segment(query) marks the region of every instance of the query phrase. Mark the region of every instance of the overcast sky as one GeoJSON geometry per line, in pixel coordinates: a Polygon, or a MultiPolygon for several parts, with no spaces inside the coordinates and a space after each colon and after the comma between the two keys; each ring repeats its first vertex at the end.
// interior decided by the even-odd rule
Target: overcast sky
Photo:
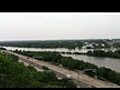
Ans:
{"type": "Polygon", "coordinates": [[[40,13],[42,12],[34,13],[30,12],[32,13],[0,13],[0,41],[17,40],[48,40],[67,39],[105,39],[120,38],[120,13],[83,13],[79,12],[75,13],[74,12],[70,13],[40,13]]]}

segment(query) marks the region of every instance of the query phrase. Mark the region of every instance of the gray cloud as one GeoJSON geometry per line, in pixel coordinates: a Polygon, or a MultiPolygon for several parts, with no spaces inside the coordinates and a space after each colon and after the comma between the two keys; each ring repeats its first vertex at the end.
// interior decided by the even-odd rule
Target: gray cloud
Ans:
{"type": "Polygon", "coordinates": [[[94,15],[95,14],[91,15],[88,14],[84,15],[80,13],[80,14],[69,13],[65,14],[66,13],[60,14],[53,13],[52,15],[48,13],[44,14],[38,13],[40,14],[32,14],[22,15],[18,13],[17,15],[14,15],[14,12],[11,16],[9,13],[4,15],[0,13],[0,40],[30,40],[37,39],[41,40],[54,39],[77,39],[100,38],[119,38],[120,34],[120,15],[108,15],[110,14],[104,15],[98,15],[100,14],[94,15]]]}

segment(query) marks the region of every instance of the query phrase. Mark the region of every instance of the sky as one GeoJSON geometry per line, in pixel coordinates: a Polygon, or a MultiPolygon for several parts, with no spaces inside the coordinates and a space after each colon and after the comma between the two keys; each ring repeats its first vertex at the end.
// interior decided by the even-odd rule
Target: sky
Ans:
{"type": "Polygon", "coordinates": [[[89,13],[73,12],[69,13],[65,12],[64,13],[52,12],[45,13],[40,12],[34,13],[35,12],[27,13],[16,13],[12,12],[14,13],[0,13],[0,41],[22,40],[56,40],[75,39],[111,39],[120,38],[120,13],[89,13]]]}

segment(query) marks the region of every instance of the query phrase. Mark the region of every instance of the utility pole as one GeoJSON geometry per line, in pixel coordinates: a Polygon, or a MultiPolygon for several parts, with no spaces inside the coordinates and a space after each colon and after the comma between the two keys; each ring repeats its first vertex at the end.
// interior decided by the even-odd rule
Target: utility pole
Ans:
{"type": "Polygon", "coordinates": [[[31,62],[30,65],[33,66],[33,58],[31,58],[31,62]]]}
{"type": "Polygon", "coordinates": [[[97,70],[95,69],[93,69],[93,71],[95,74],[94,78],[97,79],[97,70]]]}
{"type": "Polygon", "coordinates": [[[77,79],[79,82],[80,76],[79,78],[81,71],[77,70],[77,79]]]}
{"type": "Polygon", "coordinates": [[[33,62],[33,57],[32,60],[32,64],[34,67],[33,62]]]}
{"type": "Polygon", "coordinates": [[[77,79],[79,80],[79,69],[77,72],[77,77],[78,75],[77,79]]]}

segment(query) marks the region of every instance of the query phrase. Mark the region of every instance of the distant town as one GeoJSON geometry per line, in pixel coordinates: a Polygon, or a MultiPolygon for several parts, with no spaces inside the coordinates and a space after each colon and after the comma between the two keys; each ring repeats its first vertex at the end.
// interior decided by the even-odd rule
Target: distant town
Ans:
{"type": "Polygon", "coordinates": [[[83,40],[30,40],[12,41],[13,40],[9,41],[0,41],[0,46],[12,46],[23,47],[27,47],[42,48],[61,48],[76,49],[94,49],[109,48],[120,48],[120,39],[85,39],[83,40]]]}

